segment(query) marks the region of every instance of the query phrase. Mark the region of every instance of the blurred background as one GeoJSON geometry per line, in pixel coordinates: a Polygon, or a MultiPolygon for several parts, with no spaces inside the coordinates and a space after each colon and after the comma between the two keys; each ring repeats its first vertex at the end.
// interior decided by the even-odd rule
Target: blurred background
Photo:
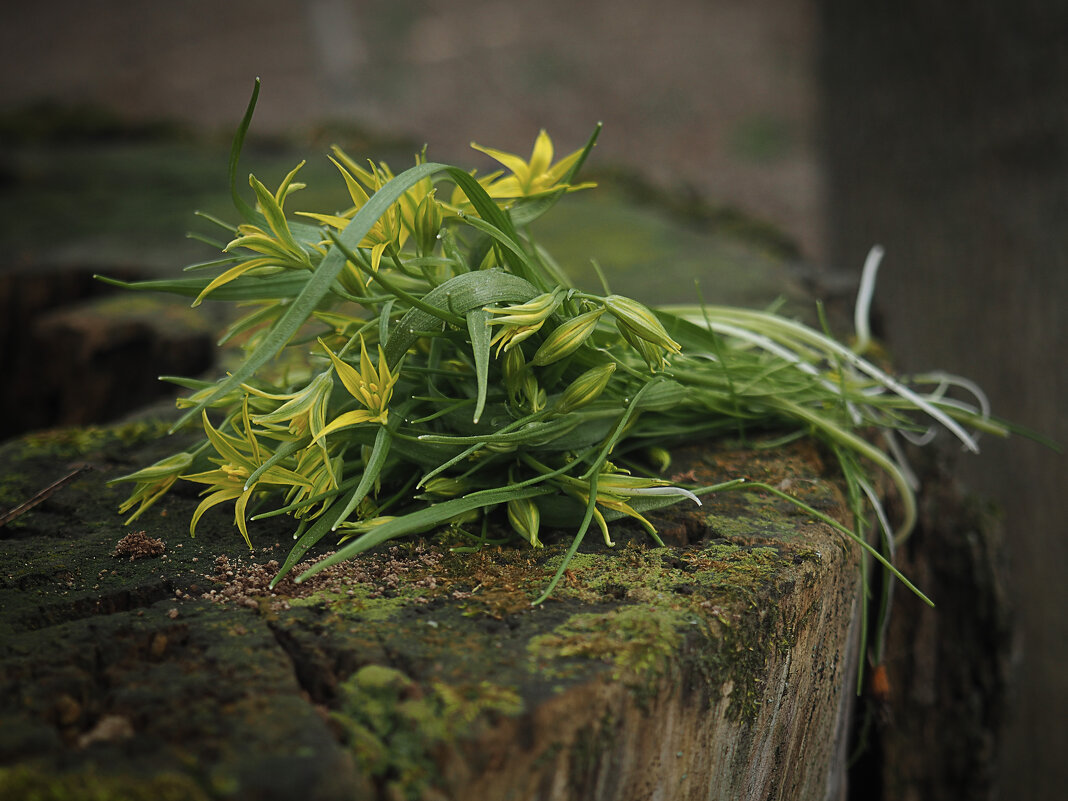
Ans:
{"type": "MultiPolygon", "coordinates": [[[[768,259],[783,267],[781,291],[796,300],[803,285],[833,299],[850,295],[871,244],[887,249],[876,298],[879,330],[902,371],[942,368],[971,377],[986,389],[997,413],[1067,444],[1065,304],[1068,294],[1068,4],[1026,0],[936,4],[907,0],[886,8],[841,0],[543,0],[539,4],[497,0],[233,0],[50,2],[9,7],[0,30],[0,243],[0,337],[8,376],[63,360],[98,332],[64,319],[68,340],[31,338],[27,330],[50,326],[52,309],[95,292],[90,274],[165,275],[200,256],[185,237],[194,207],[226,214],[226,152],[257,75],[263,85],[245,163],[270,185],[306,156],[308,177],[330,174],[322,155],[333,140],[387,154],[397,169],[425,142],[432,158],[487,170],[492,164],[468,147],[470,141],[526,155],[539,128],[548,128],[561,154],[582,146],[597,121],[605,125],[590,166],[758,244],[738,257],[739,269],[768,270],[768,259]]],[[[984,454],[955,461],[955,473],[1001,514],[1007,565],[1005,598],[1015,617],[1009,704],[991,726],[1002,737],[989,754],[1000,798],[1060,799],[1068,782],[1068,581],[1066,458],[1021,437],[1004,442],[983,441],[984,454]]],[[[703,269],[692,253],[672,260],[682,300],[703,269]]],[[[179,342],[175,372],[194,373],[210,362],[210,354],[179,342]]],[[[707,274],[701,288],[712,303],[728,296],[729,274],[707,274]]],[[[4,411],[33,406],[9,380],[4,411]]],[[[119,371],[159,353],[124,351],[119,371]]],[[[713,240],[694,240],[692,247],[726,258],[713,240]]],[[[174,326],[203,326],[175,309],[174,326]]],[[[88,389],[68,403],[86,408],[88,389]]],[[[29,415],[29,428],[55,421],[29,415]]]]}

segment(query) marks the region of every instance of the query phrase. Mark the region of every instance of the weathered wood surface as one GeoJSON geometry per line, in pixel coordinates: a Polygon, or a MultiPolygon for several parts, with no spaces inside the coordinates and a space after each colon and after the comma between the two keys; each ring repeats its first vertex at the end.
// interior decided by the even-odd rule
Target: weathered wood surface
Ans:
{"type": "Polygon", "coordinates": [[[169,385],[159,382],[158,375],[198,375],[212,366],[214,333],[207,321],[179,299],[116,294],[85,270],[51,270],[41,268],[0,274],[0,371],[6,379],[0,399],[0,441],[25,431],[59,425],[79,425],[117,418],[169,393],[169,385]]]}
{"type": "MultiPolygon", "coordinates": [[[[114,510],[122,491],[105,488],[105,481],[174,448],[151,440],[152,424],[33,435],[0,447],[0,508],[13,507],[78,464],[93,467],[0,532],[0,798],[15,798],[35,788],[86,796],[91,788],[123,797],[275,799],[799,799],[843,797],[845,730],[854,686],[858,554],[841,536],[786,504],[748,490],[707,497],[704,507],[673,507],[655,519],[670,548],[652,548],[639,530],[616,524],[617,548],[608,550],[592,534],[553,598],[540,608],[530,607],[566,547],[566,532],[541,551],[489,547],[476,554],[449,553],[456,535],[402,542],[336,570],[312,588],[283,584],[274,596],[264,589],[270,561],[284,558],[290,531],[275,519],[252,529],[258,551],[248,554],[225,512],[208,515],[191,540],[185,528],[196,497],[174,494],[132,527],[166,544],[161,556],[113,555],[126,530],[114,510]]],[[[774,451],[706,447],[678,455],[672,473],[711,482],[741,475],[783,486],[826,513],[842,515],[841,497],[811,445],[774,451]]]]}

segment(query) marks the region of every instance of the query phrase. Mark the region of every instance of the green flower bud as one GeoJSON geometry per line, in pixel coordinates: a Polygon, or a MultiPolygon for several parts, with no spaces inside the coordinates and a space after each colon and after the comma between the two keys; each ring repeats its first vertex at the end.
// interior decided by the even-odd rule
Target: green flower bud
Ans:
{"type": "Polygon", "coordinates": [[[670,467],[671,461],[671,455],[669,451],[659,446],[651,446],[645,450],[647,456],[658,472],[663,473],[670,467]]]}
{"type": "Polygon", "coordinates": [[[432,255],[436,246],[437,238],[442,226],[442,216],[440,206],[434,197],[434,191],[430,191],[423,197],[414,215],[415,238],[418,251],[421,255],[432,255]]]}
{"type": "Polygon", "coordinates": [[[491,325],[497,324],[520,327],[540,325],[558,308],[563,299],[562,290],[558,289],[552,292],[540,294],[526,303],[499,308],[488,307],[484,309],[492,314],[503,315],[487,322],[491,325]]]}
{"type": "Polygon", "coordinates": [[[533,374],[529,371],[524,375],[523,388],[523,392],[532,412],[537,412],[544,408],[546,403],[547,397],[546,391],[538,385],[537,381],[533,374]]]}
{"type": "Polygon", "coordinates": [[[522,349],[514,348],[505,352],[501,365],[502,373],[505,383],[510,384],[521,380],[523,375],[526,370],[526,361],[522,349]]]}
{"type": "Polygon", "coordinates": [[[636,350],[646,363],[650,371],[662,370],[666,365],[663,348],[637,336],[632,331],[621,324],[617,321],[617,327],[624,340],[636,350]]]}
{"type": "Polygon", "coordinates": [[[524,379],[527,372],[526,361],[521,348],[516,347],[505,351],[501,364],[501,369],[503,382],[508,392],[510,402],[516,406],[521,405],[524,389],[524,379]]]}
{"type": "Polygon", "coordinates": [[[531,498],[520,498],[508,501],[507,506],[508,519],[514,530],[535,548],[544,547],[538,536],[540,525],[540,510],[531,498]]]}
{"type": "Polygon", "coordinates": [[[617,295],[610,295],[604,299],[605,307],[614,315],[621,330],[629,331],[635,337],[658,346],[672,353],[681,352],[681,346],[672,339],[652,311],[642,304],[632,299],[617,295]]]}
{"type": "Polygon", "coordinates": [[[462,495],[467,492],[469,488],[466,482],[456,478],[444,476],[439,476],[431,479],[424,486],[426,493],[441,497],[456,497],[462,495]]]}
{"type": "Polygon", "coordinates": [[[615,370],[615,364],[610,362],[586,371],[573,381],[563,392],[556,406],[556,412],[561,414],[566,413],[592,402],[603,392],[615,370]]]}
{"type": "Polygon", "coordinates": [[[537,366],[544,366],[560,360],[570,355],[581,346],[594,330],[600,317],[604,312],[604,307],[579,315],[558,326],[544,341],[535,354],[531,363],[537,366]]]}

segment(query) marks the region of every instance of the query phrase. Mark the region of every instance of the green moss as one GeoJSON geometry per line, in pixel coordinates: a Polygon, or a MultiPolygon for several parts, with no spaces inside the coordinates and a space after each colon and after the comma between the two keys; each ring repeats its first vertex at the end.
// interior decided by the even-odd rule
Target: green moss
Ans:
{"type": "Polygon", "coordinates": [[[718,701],[724,687],[729,687],[728,714],[732,719],[752,719],[759,711],[768,659],[774,648],[788,647],[792,632],[782,630],[774,600],[783,589],[777,583],[790,572],[793,561],[776,547],[715,542],[687,550],[629,546],[616,553],[577,554],[570,569],[571,579],[557,594],[589,603],[633,602],[612,612],[575,614],[548,634],[533,639],[528,650],[538,670],[561,678],[579,672],[579,663],[565,660],[594,659],[612,665],[612,679],[625,681],[642,698],[655,689],[660,678],[677,670],[704,687],[711,701],[718,701]]]}
{"type": "Polygon", "coordinates": [[[343,732],[344,741],[353,751],[360,768],[380,783],[388,797],[415,799],[437,784],[438,770],[434,755],[458,737],[474,732],[486,715],[518,715],[523,709],[522,701],[514,690],[484,681],[461,685],[433,681],[429,687],[423,687],[398,670],[380,665],[366,665],[341,685],[342,700],[333,717],[343,732]]]}
{"type": "Polygon", "coordinates": [[[356,617],[363,621],[379,621],[393,618],[418,595],[417,589],[403,584],[395,596],[387,597],[372,597],[372,588],[362,584],[354,584],[344,592],[321,590],[309,596],[289,599],[288,603],[292,607],[316,607],[323,608],[344,619],[356,617]]]}
{"type": "Polygon", "coordinates": [[[8,768],[0,768],[0,799],[19,799],[23,801],[206,801],[209,797],[191,778],[177,774],[158,774],[144,779],[131,776],[99,774],[92,768],[76,773],[58,774],[28,766],[16,766],[8,768]]]}
{"type": "Polygon", "coordinates": [[[62,460],[74,459],[101,452],[111,447],[123,448],[160,439],[167,434],[170,425],[161,421],[137,421],[106,427],[92,426],[54,429],[28,434],[11,444],[15,450],[8,456],[14,460],[45,456],[62,460]]]}
{"type": "Polygon", "coordinates": [[[753,530],[753,520],[725,515],[715,514],[707,514],[705,518],[706,526],[719,537],[730,539],[752,536],[753,530]]]}
{"type": "Polygon", "coordinates": [[[655,607],[642,604],[628,606],[602,613],[581,613],[573,615],[549,633],[533,638],[527,646],[537,672],[566,673],[568,669],[552,665],[558,661],[578,658],[602,661],[613,666],[612,678],[640,690],[650,689],[671,670],[682,641],[681,628],[687,624],[687,618],[681,611],[667,607],[655,607]]]}

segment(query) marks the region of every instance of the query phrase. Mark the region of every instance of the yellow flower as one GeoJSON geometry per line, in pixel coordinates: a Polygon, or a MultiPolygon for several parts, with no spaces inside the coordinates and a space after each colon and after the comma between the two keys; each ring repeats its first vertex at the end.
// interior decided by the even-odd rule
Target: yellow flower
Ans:
{"type": "Polygon", "coordinates": [[[378,367],[371,363],[362,334],[360,338],[361,348],[360,367],[358,371],[333,353],[320,339],[320,343],[330,358],[340,380],[352,397],[366,408],[347,412],[339,416],[317,433],[313,441],[317,441],[326,435],[342,428],[366,422],[386,423],[388,418],[388,407],[393,387],[399,376],[391,373],[381,345],[378,346],[378,367]]]}
{"type": "MultiPolygon", "coordinates": [[[[371,265],[373,270],[378,271],[383,253],[391,247],[398,252],[402,249],[410,236],[415,236],[417,245],[424,254],[432,250],[442,223],[441,207],[434,197],[433,181],[428,176],[410,187],[374,224],[359,246],[371,249],[371,265]]],[[[343,229],[376,192],[395,177],[388,165],[383,162],[376,164],[369,162],[369,170],[360,166],[340,148],[335,145],[332,149],[335,157],[330,159],[343,175],[353,205],[347,211],[332,215],[303,212],[297,213],[339,230],[343,229]]],[[[426,162],[424,155],[416,158],[417,164],[426,162]]]]}
{"type": "Polygon", "coordinates": [[[136,502],[140,504],[137,510],[124,522],[127,526],[142,514],[170,489],[180,475],[192,464],[193,458],[191,454],[183,452],[164,459],[148,467],[131,474],[111,480],[108,485],[123,482],[135,482],[135,487],[132,493],[119,507],[119,513],[124,515],[136,502]]]}
{"type": "MultiPolygon", "coordinates": [[[[293,486],[285,498],[286,505],[298,504],[308,499],[337,489],[339,484],[338,479],[342,469],[342,457],[336,457],[331,460],[322,448],[306,448],[300,452],[298,461],[294,469],[298,473],[309,478],[309,486],[293,486]]],[[[306,518],[311,519],[317,517],[330,506],[333,498],[328,496],[318,504],[296,509],[292,514],[296,519],[306,518]]]]}
{"type": "Polygon", "coordinates": [[[195,510],[190,523],[190,534],[195,535],[196,526],[202,515],[212,507],[229,500],[235,500],[235,522],[248,545],[252,547],[246,524],[246,507],[252,495],[260,484],[310,486],[309,478],[275,464],[261,472],[254,482],[249,482],[252,474],[258,470],[271,455],[263,452],[253,433],[248,413],[247,395],[241,415],[242,429],[234,426],[237,436],[225,434],[212,426],[205,411],[203,415],[203,426],[209,440],[220,457],[210,460],[219,466],[215,470],[180,477],[186,480],[209,485],[202,494],[206,496],[195,510]]]}
{"type": "Polygon", "coordinates": [[[578,149],[553,165],[554,148],[550,137],[543,128],[537,137],[529,161],[525,161],[519,156],[471,143],[472,147],[489,156],[504,165],[512,173],[485,184],[486,191],[492,198],[506,200],[534,196],[560,189],[571,191],[594,186],[591,182],[573,186],[561,182],[584,151],[578,149]]]}
{"type": "MultiPolygon", "coordinates": [[[[377,165],[370,163],[371,171],[361,168],[339,148],[334,145],[333,149],[337,158],[330,159],[342,174],[353,205],[346,211],[339,214],[323,214],[308,212],[296,212],[302,216],[308,217],[338,230],[344,229],[355,215],[383,185],[394,177],[385,164],[377,165]]],[[[392,245],[399,251],[403,246],[408,234],[400,224],[399,207],[394,203],[375,223],[360,243],[360,247],[371,248],[372,270],[378,270],[383,252],[392,245]]]]}
{"type": "Polygon", "coordinates": [[[212,291],[246,273],[260,273],[285,269],[313,269],[311,258],[304,246],[294,236],[284,215],[284,203],[289,194],[305,187],[300,183],[294,183],[293,178],[303,165],[303,161],[286,176],[276,192],[272,194],[258,179],[250,175],[249,180],[257,198],[257,210],[261,212],[267,224],[267,229],[252,224],[243,224],[238,227],[239,236],[225,246],[224,253],[241,247],[261,255],[243,260],[211,281],[199,294],[192,305],[197,306],[212,291]]]}
{"type": "Polygon", "coordinates": [[[538,331],[549,317],[560,305],[563,299],[561,289],[548,293],[544,293],[524,303],[501,308],[485,307],[485,311],[499,316],[488,321],[486,325],[498,325],[503,326],[490,343],[498,345],[497,352],[498,357],[502,350],[508,351],[518,344],[538,331]]]}
{"type": "Polygon", "coordinates": [[[325,416],[333,385],[333,379],[328,371],[318,374],[302,391],[285,394],[274,394],[265,392],[248,385],[241,385],[248,391],[261,398],[285,402],[271,412],[252,416],[251,420],[255,423],[274,430],[287,431],[298,439],[310,433],[314,439],[325,427],[325,416]]]}

